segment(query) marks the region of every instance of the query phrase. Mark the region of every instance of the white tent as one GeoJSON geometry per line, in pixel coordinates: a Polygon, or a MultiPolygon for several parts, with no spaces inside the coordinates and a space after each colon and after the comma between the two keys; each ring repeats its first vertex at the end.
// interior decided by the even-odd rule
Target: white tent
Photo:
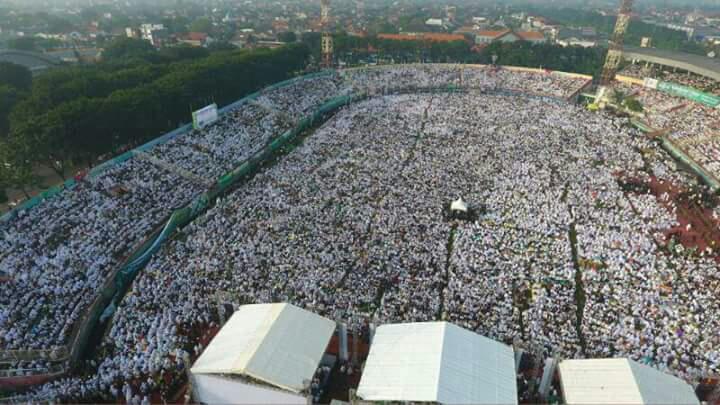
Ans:
{"type": "Polygon", "coordinates": [[[516,380],[513,351],[510,347],[446,322],[430,322],[387,325],[380,326],[376,332],[357,392],[358,397],[367,401],[400,401],[433,402],[449,404],[517,404],[516,380]]]}
{"type": "Polygon", "coordinates": [[[680,379],[643,364],[624,358],[610,359],[565,360],[560,363],[559,370],[565,403],[572,404],[700,404],[692,387],[680,379]]]}
{"type": "Polygon", "coordinates": [[[459,199],[452,202],[450,207],[451,211],[456,211],[467,212],[468,210],[467,204],[461,199],[463,198],[459,198],[459,199]]]}
{"type": "Polygon", "coordinates": [[[246,376],[294,393],[303,391],[305,381],[311,380],[323,356],[335,329],[335,322],[289,304],[258,304],[241,306],[223,327],[191,368],[192,375],[210,375],[225,374],[246,376]]]}

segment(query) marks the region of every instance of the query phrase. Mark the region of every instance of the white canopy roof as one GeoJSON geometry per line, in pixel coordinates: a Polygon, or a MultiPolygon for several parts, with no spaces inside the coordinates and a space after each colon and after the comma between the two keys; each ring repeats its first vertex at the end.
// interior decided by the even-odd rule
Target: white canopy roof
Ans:
{"type": "Polygon", "coordinates": [[[311,380],[320,362],[335,329],[335,322],[291,305],[284,304],[266,304],[246,305],[239,308],[222,328],[191,369],[192,374],[233,374],[244,375],[296,393],[303,391],[303,380],[311,380]]]}
{"type": "Polygon", "coordinates": [[[459,198],[459,199],[452,202],[451,205],[451,211],[458,211],[467,212],[468,208],[466,203],[461,199],[463,198],[459,198]]]}
{"type": "Polygon", "coordinates": [[[446,322],[430,322],[387,325],[380,326],[375,334],[357,393],[360,398],[369,401],[411,401],[434,402],[449,404],[517,404],[516,380],[513,351],[510,347],[446,322]]]}
{"type": "Polygon", "coordinates": [[[559,368],[562,388],[566,404],[698,404],[699,402],[692,387],[680,379],[650,367],[625,358],[609,359],[564,360],[560,363],[559,368]]]}

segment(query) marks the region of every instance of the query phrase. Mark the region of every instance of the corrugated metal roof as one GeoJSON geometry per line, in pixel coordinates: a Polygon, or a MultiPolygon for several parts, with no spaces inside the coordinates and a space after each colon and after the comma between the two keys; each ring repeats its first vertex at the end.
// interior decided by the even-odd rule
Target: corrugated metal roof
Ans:
{"type": "Polygon", "coordinates": [[[700,404],[692,387],[680,379],[648,366],[623,358],[610,359],[565,360],[560,363],[559,368],[562,388],[566,403],[573,404],[700,404]]]}
{"type": "Polygon", "coordinates": [[[304,380],[311,380],[335,330],[335,322],[288,304],[257,304],[241,306],[232,316],[197,360],[190,371],[195,374],[231,374],[244,375],[293,392],[302,392],[304,380]]]}
{"type": "Polygon", "coordinates": [[[720,81],[720,59],[710,58],[700,55],[689,54],[681,52],[671,51],[652,48],[643,48],[624,46],[623,58],[630,60],[641,60],[667,66],[674,67],[714,79],[720,81]]]}
{"type": "Polygon", "coordinates": [[[376,331],[357,394],[362,400],[379,401],[408,401],[435,402],[449,404],[517,404],[516,382],[513,351],[510,347],[461,328],[446,322],[430,322],[387,325],[380,326],[376,331]]]}

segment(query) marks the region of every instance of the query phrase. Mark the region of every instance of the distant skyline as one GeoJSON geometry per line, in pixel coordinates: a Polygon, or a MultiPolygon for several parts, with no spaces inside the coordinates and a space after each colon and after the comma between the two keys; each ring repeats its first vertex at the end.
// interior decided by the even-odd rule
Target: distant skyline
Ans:
{"type": "MultiPolygon", "coordinates": [[[[449,4],[465,4],[469,3],[490,5],[495,4],[500,5],[504,4],[513,5],[529,4],[538,5],[545,4],[549,6],[558,5],[612,5],[620,2],[613,0],[502,0],[495,1],[487,0],[479,0],[437,1],[419,0],[415,1],[411,0],[407,2],[449,4]]],[[[40,6],[51,6],[56,7],[65,5],[82,6],[104,4],[110,4],[114,2],[91,0],[0,0],[0,6],[6,5],[35,7],[40,6]]],[[[720,9],[720,2],[716,0],[635,0],[636,4],[642,6],[694,7],[716,9],[720,9]]],[[[178,0],[127,0],[126,2],[135,5],[148,4],[161,6],[175,4],[178,0]]],[[[238,4],[246,3],[242,0],[233,1],[217,0],[181,0],[188,3],[201,3],[205,5],[238,4]]],[[[278,2],[281,3],[319,3],[319,0],[290,0],[278,2]]],[[[392,4],[396,0],[366,0],[366,3],[385,4],[392,4]]],[[[260,1],[267,2],[267,0],[247,0],[252,3],[260,1]]],[[[341,0],[342,4],[348,0],[341,0]]]]}

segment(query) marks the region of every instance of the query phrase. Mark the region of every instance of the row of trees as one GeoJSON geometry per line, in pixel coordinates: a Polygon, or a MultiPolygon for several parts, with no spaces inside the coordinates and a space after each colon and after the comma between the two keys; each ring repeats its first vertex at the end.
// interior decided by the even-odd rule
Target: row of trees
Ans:
{"type": "Polygon", "coordinates": [[[479,62],[485,64],[492,63],[493,55],[498,57],[496,63],[506,65],[540,68],[598,76],[601,71],[608,50],[602,48],[564,47],[552,44],[534,44],[523,41],[513,43],[503,43],[499,42],[493,43],[484,49],[479,58],[479,62]]]}
{"type": "MultiPolygon", "coordinates": [[[[479,52],[475,52],[471,40],[463,41],[437,42],[381,39],[375,36],[362,37],[352,36],[345,33],[336,33],[334,37],[335,51],[339,58],[350,64],[365,62],[376,59],[383,61],[392,60],[396,63],[419,62],[476,63],[489,64],[493,63],[493,56],[497,57],[497,64],[550,69],[598,76],[601,70],[607,51],[601,48],[564,47],[552,44],[534,44],[524,41],[509,43],[496,42],[489,45],[479,52]]],[[[311,33],[302,35],[302,42],[307,44],[312,50],[315,57],[320,58],[320,35],[311,33]]]]}
{"type": "MultiPolygon", "coordinates": [[[[405,63],[422,61],[429,62],[458,62],[471,63],[477,61],[478,54],[472,52],[472,43],[468,40],[441,42],[381,39],[376,36],[361,37],[349,35],[344,32],[334,34],[334,46],[335,54],[344,61],[351,64],[359,63],[375,58],[386,60],[392,59],[397,63],[405,63]]],[[[315,58],[320,58],[320,33],[306,33],[302,35],[301,41],[310,47],[315,58]]]]}
{"type": "Polygon", "coordinates": [[[0,143],[0,188],[9,187],[22,189],[34,185],[33,168],[40,164],[52,168],[62,179],[67,177],[67,167],[71,164],[93,164],[102,155],[116,153],[123,148],[139,145],[190,120],[191,111],[210,103],[227,104],[266,85],[289,78],[293,73],[304,69],[309,52],[301,43],[273,50],[235,51],[217,52],[203,58],[184,60],[167,65],[145,64],[118,69],[117,66],[101,64],[93,68],[78,68],[59,69],[41,77],[33,83],[29,96],[14,106],[9,119],[9,131],[0,143]]]}
{"type": "MultiPolygon", "coordinates": [[[[628,28],[625,38],[625,45],[639,46],[643,37],[652,37],[652,46],[662,49],[672,50],[704,55],[705,51],[702,45],[688,39],[686,33],[637,20],[632,20],[628,28]]],[[[609,35],[613,32],[616,21],[616,16],[610,15],[603,15],[593,11],[587,11],[567,8],[565,9],[554,9],[550,11],[541,10],[541,13],[545,12],[550,18],[568,26],[587,26],[595,28],[598,32],[609,35]]]]}

